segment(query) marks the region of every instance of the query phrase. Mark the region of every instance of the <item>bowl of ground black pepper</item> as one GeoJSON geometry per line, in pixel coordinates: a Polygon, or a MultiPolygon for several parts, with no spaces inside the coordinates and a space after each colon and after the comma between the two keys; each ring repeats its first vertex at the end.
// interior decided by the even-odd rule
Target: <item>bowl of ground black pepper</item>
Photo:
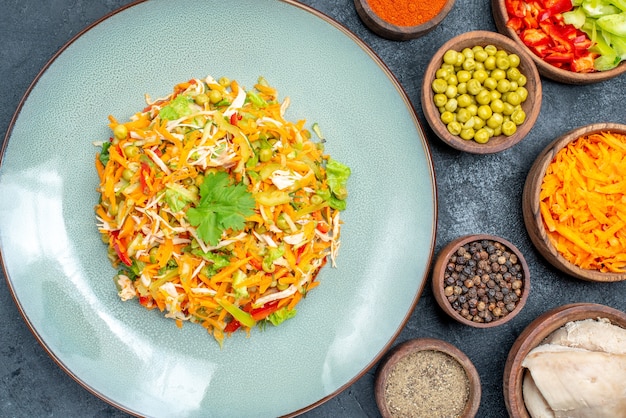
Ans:
{"type": "Polygon", "coordinates": [[[441,340],[430,338],[420,338],[407,341],[398,345],[385,356],[376,372],[375,395],[378,408],[384,418],[405,417],[446,417],[471,418],[475,416],[479,408],[481,397],[481,385],[478,373],[472,362],[463,352],[453,345],[441,340]]]}
{"type": "Polygon", "coordinates": [[[391,40],[402,41],[417,38],[433,30],[446,17],[453,7],[455,0],[433,0],[429,2],[413,0],[354,0],[356,10],[363,23],[371,30],[378,35],[391,40]]]}
{"type": "Polygon", "coordinates": [[[463,324],[479,328],[498,326],[507,322],[520,312],[527,300],[530,289],[530,275],[527,263],[518,248],[506,239],[489,234],[474,234],[460,237],[452,241],[441,250],[434,264],[432,275],[432,285],[435,298],[440,307],[452,318],[463,324]]]}

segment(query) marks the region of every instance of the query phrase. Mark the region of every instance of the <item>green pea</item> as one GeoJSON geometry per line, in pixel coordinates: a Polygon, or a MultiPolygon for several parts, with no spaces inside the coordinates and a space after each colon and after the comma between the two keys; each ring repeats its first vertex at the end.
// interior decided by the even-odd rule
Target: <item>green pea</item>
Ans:
{"type": "Polygon", "coordinates": [[[446,90],[448,86],[447,82],[445,80],[438,78],[436,78],[432,83],[431,87],[435,93],[444,93],[446,90]]]}
{"type": "Polygon", "coordinates": [[[504,102],[500,99],[495,99],[497,100],[492,100],[491,104],[490,102],[490,107],[493,113],[502,113],[504,109],[504,102]]]}
{"type": "Polygon", "coordinates": [[[520,74],[520,77],[516,80],[518,84],[520,87],[524,87],[525,86],[527,82],[527,78],[524,74],[520,74]]]}
{"type": "Polygon", "coordinates": [[[452,72],[444,68],[440,68],[435,72],[435,76],[436,78],[446,80],[451,73],[452,72]]]}
{"type": "Polygon", "coordinates": [[[476,102],[480,105],[484,105],[489,104],[491,100],[491,96],[489,91],[482,89],[476,96],[476,102]]]}
{"type": "Polygon", "coordinates": [[[513,121],[509,120],[510,121],[505,121],[502,125],[502,132],[505,136],[509,136],[513,135],[517,131],[517,127],[515,123],[513,121]]]}
{"type": "Polygon", "coordinates": [[[490,90],[494,90],[498,87],[497,86],[498,81],[494,78],[490,76],[484,80],[483,85],[486,89],[490,90]]]}
{"type": "Polygon", "coordinates": [[[122,124],[118,124],[113,130],[114,137],[119,140],[121,140],[127,138],[128,134],[128,130],[126,126],[122,124]]]}
{"type": "Polygon", "coordinates": [[[473,57],[466,57],[465,61],[463,62],[462,67],[464,70],[471,71],[475,69],[476,63],[473,57]]]}
{"type": "Polygon", "coordinates": [[[462,94],[457,98],[458,104],[459,107],[464,108],[468,107],[472,102],[472,98],[469,94],[465,93],[463,94],[462,94]]]}
{"type": "Polygon", "coordinates": [[[444,107],[446,111],[454,112],[457,110],[458,104],[457,99],[453,98],[450,98],[447,102],[444,107]]]}
{"type": "Polygon", "coordinates": [[[477,115],[478,106],[474,103],[473,103],[466,107],[466,109],[470,112],[470,114],[473,116],[477,115]]]}
{"type": "Polygon", "coordinates": [[[480,45],[475,45],[475,46],[471,48],[475,55],[478,51],[482,51],[484,50],[482,46],[480,45]]]}
{"type": "Polygon", "coordinates": [[[491,95],[489,91],[482,89],[476,96],[476,102],[480,105],[488,104],[491,100],[491,95]]]}
{"type": "Polygon", "coordinates": [[[459,83],[468,82],[472,77],[472,73],[466,70],[460,70],[456,75],[459,83]]]}
{"type": "Polygon", "coordinates": [[[474,129],[480,129],[484,127],[486,123],[485,120],[477,116],[473,116],[474,122],[474,129]]]}
{"type": "Polygon", "coordinates": [[[502,135],[502,125],[499,125],[495,128],[493,128],[493,135],[491,136],[498,136],[502,135]]]}
{"type": "Polygon", "coordinates": [[[476,79],[472,79],[467,82],[467,89],[468,93],[475,96],[479,94],[483,87],[480,81],[476,79]]]}
{"type": "Polygon", "coordinates": [[[465,56],[466,60],[468,58],[474,58],[474,52],[471,48],[467,47],[460,52],[465,56]]]}
{"type": "Polygon", "coordinates": [[[459,108],[456,115],[456,120],[460,123],[464,123],[471,119],[472,117],[471,113],[465,108],[459,108]]]}
{"type": "Polygon", "coordinates": [[[485,60],[484,63],[483,63],[486,70],[491,71],[495,69],[496,67],[496,59],[493,55],[489,55],[485,60]]]}
{"type": "Polygon", "coordinates": [[[510,81],[514,81],[518,80],[521,74],[521,73],[518,68],[514,67],[513,67],[506,69],[506,76],[510,81]]]}
{"type": "Polygon", "coordinates": [[[271,148],[270,148],[265,147],[260,149],[259,154],[259,160],[263,162],[265,162],[270,161],[273,155],[273,152],[271,148]]]}
{"type": "Polygon", "coordinates": [[[125,154],[127,158],[131,158],[136,157],[139,153],[139,149],[137,146],[133,145],[130,145],[124,148],[124,154],[125,154]]]}
{"type": "Polygon", "coordinates": [[[498,81],[506,78],[506,72],[503,70],[498,68],[494,68],[491,72],[491,77],[492,77],[498,81]]]}
{"type": "Polygon", "coordinates": [[[505,115],[509,116],[514,112],[515,108],[516,107],[507,101],[504,101],[503,104],[503,108],[502,112],[504,116],[505,115]]]}
{"type": "Polygon", "coordinates": [[[122,174],[122,178],[127,181],[130,181],[134,174],[135,173],[131,170],[127,168],[123,170],[122,174]]]}
{"type": "Polygon", "coordinates": [[[446,80],[449,85],[454,85],[454,86],[458,85],[458,79],[456,74],[452,73],[446,79],[446,80]]]}
{"type": "Polygon", "coordinates": [[[517,81],[512,80],[514,81],[510,81],[510,91],[516,91],[519,86],[517,82],[517,81]]]}
{"type": "Polygon", "coordinates": [[[490,138],[490,134],[489,133],[485,128],[481,128],[476,131],[474,135],[474,139],[477,143],[484,144],[488,142],[490,138]]]}
{"type": "Polygon", "coordinates": [[[156,246],[150,249],[148,254],[149,254],[150,261],[151,263],[155,263],[157,261],[158,251],[158,247],[156,246]]]}
{"type": "Polygon", "coordinates": [[[479,62],[475,60],[475,67],[474,71],[479,70],[485,70],[485,67],[483,62],[479,62]]]}
{"type": "Polygon", "coordinates": [[[289,224],[286,220],[283,214],[281,213],[278,217],[276,221],[276,226],[283,231],[291,229],[289,224]]]}
{"type": "Polygon", "coordinates": [[[443,62],[445,63],[454,65],[457,61],[457,56],[458,52],[455,50],[450,49],[445,52],[443,56],[443,62]]]}
{"type": "Polygon", "coordinates": [[[503,121],[503,116],[499,113],[493,113],[490,118],[486,121],[487,126],[492,127],[490,128],[496,129],[502,125],[503,121]]]}
{"type": "Polygon", "coordinates": [[[446,111],[444,111],[440,116],[442,122],[447,125],[448,124],[455,120],[455,116],[452,112],[446,111]]]}
{"type": "Polygon", "coordinates": [[[492,116],[493,112],[490,106],[486,104],[479,106],[478,109],[477,116],[483,120],[487,120],[492,116]]]}
{"type": "Polygon", "coordinates": [[[499,69],[504,70],[506,71],[510,66],[510,62],[508,58],[508,56],[496,56],[496,67],[499,69]]]}
{"type": "Polygon", "coordinates": [[[517,54],[513,53],[512,53],[508,55],[509,63],[510,63],[510,67],[515,68],[519,66],[520,62],[520,58],[517,54]]]}
{"type": "Polygon", "coordinates": [[[463,123],[462,124],[462,129],[473,129],[475,124],[475,118],[471,117],[463,123]]]}
{"type": "Polygon", "coordinates": [[[497,90],[493,90],[488,93],[490,93],[491,101],[501,99],[502,94],[497,90]]]}
{"type": "Polygon", "coordinates": [[[508,57],[508,53],[506,51],[499,49],[498,49],[495,54],[496,59],[501,58],[506,58],[508,57]]]}
{"type": "Polygon", "coordinates": [[[519,126],[520,125],[525,121],[526,117],[526,113],[521,109],[517,109],[510,115],[511,119],[515,124],[519,126]]]}
{"type": "Polygon", "coordinates": [[[444,63],[439,67],[451,73],[453,73],[456,71],[455,66],[455,65],[444,63]]]}
{"type": "Polygon", "coordinates": [[[495,55],[498,50],[496,46],[490,44],[483,47],[483,49],[491,56],[495,55]]]}
{"type": "Polygon", "coordinates": [[[525,87],[521,86],[515,91],[520,95],[521,101],[522,102],[526,101],[526,100],[528,96],[528,91],[525,87]]]}
{"type": "Polygon", "coordinates": [[[447,124],[447,130],[453,135],[459,135],[462,129],[462,127],[460,123],[456,121],[453,121],[447,124]]]}
{"type": "Polygon", "coordinates": [[[218,82],[221,86],[226,87],[230,85],[231,83],[230,79],[227,77],[222,77],[220,78],[219,78],[218,82]]]}
{"type": "Polygon", "coordinates": [[[481,83],[485,83],[484,82],[488,77],[489,75],[487,71],[483,69],[484,70],[475,70],[473,74],[472,73],[472,78],[477,80],[481,83]]]}
{"type": "Polygon", "coordinates": [[[457,90],[456,86],[452,85],[448,85],[444,93],[448,98],[453,98],[457,96],[457,94],[458,90],[457,90]]]}
{"type": "Polygon", "coordinates": [[[504,93],[509,91],[511,87],[510,82],[508,79],[504,78],[504,79],[499,80],[496,88],[500,93],[504,93]]]}
{"type": "Polygon", "coordinates": [[[210,101],[209,97],[208,95],[204,93],[199,93],[201,94],[197,94],[194,98],[194,102],[199,105],[202,106],[210,101]]]}
{"type": "Polygon", "coordinates": [[[470,140],[473,139],[475,132],[476,131],[472,128],[468,128],[466,129],[462,129],[459,135],[462,139],[466,140],[470,140]]]}
{"type": "Polygon", "coordinates": [[[516,91],[512,91],[507,94],[506,101],[512,105],[512,106],[516,106],[518,105],[522,102],[521,95],[516,91]]]}
{"type": "Polygon", "coordinates": [[[463,94],[467,93],[467,84],[465,83],[459,83],[457,86],[457,93],[459,94],[463,94]]]}
{"type": "Polygon", "coordinates": [[[433,98],[435,106],[440,107],[442,107],[447,103],[448,99],[446,95],[442,93],[438,93],[433,96],[433,98]]]}
{"type": "Polygon", "coordinates": [[[476,51],[475,50],[474,57],[475,61],[479,62],[484,63],[488,56],[489,56],[487,52],[483,49],[481,48],[480,50],[476,51]]]}
{"type": "Polygon", "coordinates": [[[457,61],[455,65],[456,66],[461,66],[465,60],[465,55],[461,53],[458,53],[457,56],[457,61]]]}
{"type": "Polygon", "coordinates": [[[215,89],[214,89],[210,91],[209,96],[210,103],[214,104],[219,103],[222,99],[222,94],[219,90],[215,89]]]}

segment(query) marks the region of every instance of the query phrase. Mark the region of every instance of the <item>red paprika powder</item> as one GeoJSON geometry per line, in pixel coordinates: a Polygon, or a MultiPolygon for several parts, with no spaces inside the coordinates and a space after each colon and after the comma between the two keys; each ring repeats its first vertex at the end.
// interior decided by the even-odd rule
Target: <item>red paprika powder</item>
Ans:
{"type": "Polygon", "coordinates": [[[444,8],[445,0],[366,0],[373,12],[377,14],[381,19],[391,24],[398,26],[415,26],[427,22],[437,15],[444,8]]]}

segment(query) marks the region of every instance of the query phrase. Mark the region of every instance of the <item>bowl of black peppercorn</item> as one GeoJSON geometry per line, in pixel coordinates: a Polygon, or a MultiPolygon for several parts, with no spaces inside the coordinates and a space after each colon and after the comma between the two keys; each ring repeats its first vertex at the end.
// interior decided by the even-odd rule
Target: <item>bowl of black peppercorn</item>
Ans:
{"type": "Polygon", "coordinates": [[[473,234],[459,237],[450,242],[439,252],[433,268],[432,277],[432,286],[435,299],[445,313],[460,323],[473,327],[482,328],[497,326],[507,322],[520,312],[527,300],[530,289],[530,276],[527,263],[519,249],[506,239],[497,236],[485,234],[473,234]]]}

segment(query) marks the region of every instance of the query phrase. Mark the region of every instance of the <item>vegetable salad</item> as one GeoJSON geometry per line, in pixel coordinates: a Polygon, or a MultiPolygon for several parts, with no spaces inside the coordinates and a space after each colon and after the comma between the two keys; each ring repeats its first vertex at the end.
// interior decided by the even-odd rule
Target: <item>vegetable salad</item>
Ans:
{"type": "Polygon", "coordinates": [[[296,305],[318,284],[317,273],[329,261],[334,266],[340,244],[340,212],[345,209],[350,168],[324,153],[324,139],[316,123],[308,130],[304,121],[290,122],[283,117],[289,105],[289,97],[279,102],[276,90],[261,76],[252,90],[226,78],[216,80],[209,76],[205,80],[194,79],[176,85],[169,96],[153,100],[146,95],[147,107],[123,123],[110,116],[111,139],[102,144],[96,160],[101,198],[95,209],[99,230],[108,248],[109,259],[118,270],[115,279],[121,300],[137,299],[147,309],[157,308],[182,326],[183,321],[199,323],[222,345],[224,337],[238,330],[250,331],[256,325],[278,325],[296,314],[296,305]]]}

